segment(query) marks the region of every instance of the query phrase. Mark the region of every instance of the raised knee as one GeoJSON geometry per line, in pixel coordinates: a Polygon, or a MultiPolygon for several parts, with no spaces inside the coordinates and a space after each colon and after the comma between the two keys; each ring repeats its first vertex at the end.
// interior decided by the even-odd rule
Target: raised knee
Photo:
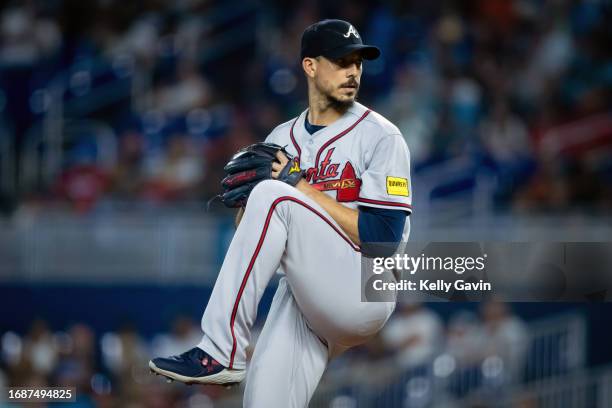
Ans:
{"type": "Polygon", "coordinates": [[[265,180],[257,184],[253,189],[249,197],[249,201],[254,200],[259,202],[263,202],[283,196],[290,195],[294,189],[286,183],[276,180],[265,180]]]}
{"type": "Polygon", "coordinates": [[[291,190],[291,186],[281,181],[275,180],[264,180],[256,185],[251,192],[251,197],[255,197],[264,196],[266,197],[287,195],[291,190]]]}

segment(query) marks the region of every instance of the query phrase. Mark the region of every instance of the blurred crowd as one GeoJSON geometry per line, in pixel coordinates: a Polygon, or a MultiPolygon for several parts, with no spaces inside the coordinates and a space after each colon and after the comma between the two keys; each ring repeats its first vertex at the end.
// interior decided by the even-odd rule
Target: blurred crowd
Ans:
{"type": "Polygon", "coordinates": [[[305,27],[321,18],[340,17],[355,23],[365,40],[382,48],[383,58],[366,64],[359,99],[391,119],[402,131],[410,147],[415,176],[432,173],[430,199],[441,198],[473,188],[485,178],[494,180],[487,194],[496,206],[523,211],[560,211],[578,207],[607,212],[612,206],[610,147],[612,143],[612,37],[608,2],[569,0],[368,1],[226,2],[211,0],[160,1],[76,0],[5,2],[0,11],[0,121],[1,137],[11,138],[18,188],[0,193],[0,201],[17,203],[24,200],[59,201],[85,213],[102,201],[112,199],[160,203],[207,199],[218,193],[223,164],[237,148],[265,137],[270,130],[306,108],[304,81],[298,56],[300,35],[305,27]],[[27,157],[47,154],[47,150],[34,142],[53,126],[44,119],[62,117],[60,165],[48,181],[31,185],[19,182],[24,171],[43,173],[51,168],[27,157]],[[50,90],[60,77],[65,90],[59,96],[50,90]]]}
{"type": "Polygon", "coordinates": [[[222,387],[199,390],[195,387],[184,387],[169,385],[149,373],[147,362],[154,355],[167,355],[180,353],[196,344],[201,338],[199,327],[190,318],[179,316],[174,321],[170,332],[159,334],[146,341],[131,325],[126,324],[117,331],[96,335],[91,327],[83,323],[74,324],[63,331],[52,331],[44,320],[34,321],[28,333],[21,337],[13,332],[3,333],[1,341],[0,387],[18,386],[23,387],[31,386],[42,387],[55,386],[76,387],[77,401],[70,406],[87,407],[212,407],[212,400],[228,392],[222,387]]]}
{"type": "MultiPolygon", "coordinates": [[[[396,312],[378,335],[363,346],[352,350],[332,363],[325,377],[325,381],[342,383],[347,377],[360,384],[367,392],[353,390],[348,394],[370,402],[367,406],[385,406],[389,400],[406,407],[419,406],[479,406],[475,401],[488,401],[484,406],[495,406],[490,400],[492,393],[497,399],[521,395],[518,391],[531,379],[528,364],[533,362],[532,351],[536,336],[535,330],[514,313],[507,304],[494,300],[481,303],[478,310],[458,309],[446,321],[427,304],[413,303],[399,303],[396,312]],[[464,404],[455,405],[458,400],[464,404]]],[[[552,343],[546,359],[546,364],[554,364],[555,360],[552,343]]]]}
{"type": "MultiPolygon", "coordinates": [[[[200,341],[201,331],[196,322],[186,316],[178,316],[172,324],[171,330],[146,339],[131,325],[125,324],[118,331],[95,334],[93,328],[83,323],[77,323],[61,331],[53,331],[44,320],[33,321],[28,332],[21,336],[13,332],[2,333],[0,348],[0,388],[12,386],[63,386],[77,387],[77,407],[214,407],[217,402],[239,397],[239,390],[219,387],[187,387],[175,384],[166,384],[162,378],[150,374],[147,365],[148,358],[155,356],[181,353],[200,341]]],[[[365,345],[351,351],[333,363],[326,373],[322,383],[328,386],[341,377],[348,377],[345,368],[349,366],[353,376],[359,372],[360,363],[365,367],[370,382],[375,381],[391,384],[399,380],[405,384],[402,374],[423,367],[433,367],[435,375],[441,376],[476,367],[493,372],[498,378],[503,371],[503,378],[499,384],[506,387],[521,383],[530,337],[529,327],[501,302],[483,303],[479,314],[466,310],[460,310],[445,323],[437,313],[422,304],[402,304],[379,336],[365,345]],[[377,376],[370,375],[376,366],[377,376]]],[[[253,333],[252,344],[256,343],[258,328],[253,333]]]]}

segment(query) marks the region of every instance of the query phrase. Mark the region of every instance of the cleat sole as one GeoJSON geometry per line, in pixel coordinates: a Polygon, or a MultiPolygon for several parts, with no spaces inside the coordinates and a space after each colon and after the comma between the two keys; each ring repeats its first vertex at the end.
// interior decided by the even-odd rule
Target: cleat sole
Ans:
{"type": "Polygon", "coordinates": [[[188,377],[169,371],[158,368],[152,361],[149,361],[149,366],[150,370],[170,380],[171,383],[174,380],[187,384],[187,385],[200,384],[223,385],[229,388],[238,384],[243,381],[246,375],[246,370],[233,370],[225,369],[218,373],[203,377],[188,377]]]}

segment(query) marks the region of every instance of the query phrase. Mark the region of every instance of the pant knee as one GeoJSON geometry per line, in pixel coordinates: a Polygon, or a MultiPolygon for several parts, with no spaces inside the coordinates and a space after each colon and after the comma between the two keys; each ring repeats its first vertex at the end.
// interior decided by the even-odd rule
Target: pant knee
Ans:
{"type": "Polygon", "coordinates": [[[252,205],[262,205],[267,207],[271,205],[272,202],[281,197],[295,195],[296,189],[285,183],[277,180],[264,180],[256,185],[251,192],[248,201],[247,206],[252,205]]]}

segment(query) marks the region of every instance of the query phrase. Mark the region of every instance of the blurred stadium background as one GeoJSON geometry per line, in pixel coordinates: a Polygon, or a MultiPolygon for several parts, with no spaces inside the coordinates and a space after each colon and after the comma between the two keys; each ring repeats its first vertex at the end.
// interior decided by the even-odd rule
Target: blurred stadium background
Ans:
{"type": "MultiPolygon", "coordinates": [[[[319,18],[344,18],[354,23],[367,41],[383,49],[383,59],[365,64],[360,100],[389,118],[402,129],[412,153],[414,204],[412,240],[607,241],[612,235],[612,40],[609,0],[530,0],[299,1],[137,0],[28,0],[1,2],[0,13],[0,387],[34,385],[78,385],[78,407],[240,407],[240,389],[202,388],[165,384],[149,375],[145,364],[151,354],[172,354],[190,347],[199,337],[199,320],[233,230],[231,214],[215,205],[206,213],[206,201],[218,193],[223,163],[237,148],[264,138],[273,127],[299,113],[306,105],[304,84],[298,58],[301,30],[319,18]]],[[[312,407],[612,407],[611,307],[605,304],[491,304],[403,304],[378,338],[333,362],[312,402],[312,407]]],[[[274,286],[265,293],[259,317],[264,320],[274,286]]]]}

